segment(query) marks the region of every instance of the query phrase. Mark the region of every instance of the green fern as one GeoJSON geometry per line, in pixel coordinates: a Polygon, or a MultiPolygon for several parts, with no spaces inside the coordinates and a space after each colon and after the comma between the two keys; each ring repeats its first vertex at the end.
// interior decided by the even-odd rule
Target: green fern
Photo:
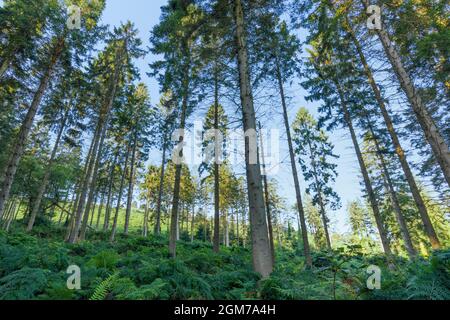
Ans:
{"type": "Polygon", "coordinates": [[[46,270],[28,267],[15,271],[0,279],[0,300],[27,300],[35,298],[36,294],[40,293],[46,288],[48,281],[47,275],[50,273],[46,270]]]}
{"type": "Polygon", "coordinates": [[[119,272],[116,272],[101,282],[95,289],[93,294],[89,300],[94,301],[100,301],[105,300],[106,297],[112,286],[117,279],[119,275],[119,272]]]}
{"type": "Polygon", "coordinates": [[[407,287],[408,299],[410,300],[414,299],[433,300],[450,300],[450,274],[449,270],[450,262],[450,252],[446,251],[442,252],[435,252],[433,256],[428,263],[415,270],[415,274],[408,283],[407,287]]]}

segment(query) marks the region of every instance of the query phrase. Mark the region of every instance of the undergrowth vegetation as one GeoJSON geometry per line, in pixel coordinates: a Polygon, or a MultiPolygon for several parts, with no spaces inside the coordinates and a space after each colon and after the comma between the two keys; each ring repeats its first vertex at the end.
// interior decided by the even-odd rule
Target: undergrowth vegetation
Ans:
{"type": "Polygon", "coordinates": [[[165,236],[144,238],[136,235],[120,236],[112,245],[104,234],[94,234],[91,241],[73,245],[60,242],[63,230],[40,225],[31,236],[17,230],[11,234],[0,231],[0,299],[38,299],[123,300],[178,299],[297,299],[305,300],[322,299],[450,299],[450,251],[437,251],[428,259],[418,258],[413,261],[396,258],[388,265],[384,257],[364,254],[358,246],[350,246],[331,252],[314,252],[313,257],[314,268],[308,270],[301,252],[294,246],[277,252],[277,268],[270,278],[263,280],[252,269],[250,249],[239,247],[223,248],[220,254],[213,254],[210,243],[180,241],[178,259],[170,259],[165,236]],[[367,268],[371,265],[380,266],[382,273],[380,290],[368,290],[367,285],[367,268]],[[81,267],[81,290],[69,290],[67,286],[67,269],[71,264],[81,267]]]}

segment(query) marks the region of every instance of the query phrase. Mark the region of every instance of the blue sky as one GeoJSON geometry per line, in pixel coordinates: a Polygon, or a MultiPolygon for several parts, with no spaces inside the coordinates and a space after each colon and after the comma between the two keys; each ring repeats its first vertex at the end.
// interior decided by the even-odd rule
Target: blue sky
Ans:
{"type": "MultiPolygon", "coordinates": [[[[330,214],[336,231],[341,232],[348,230],[347,225],[347,215],[346,208],[348,202],[356,199],[361,196],[358,176],[359,169],[356,157],[354,153],[349,135],[346,130],[337,130],[330,137],[336,147],[335,152],[342,157],[337,161],[339,174],[336,184],[336,189],[342,199],[343,208],[330,214]]],[[[147,47],[150,31],[153,26],[159,22],[160,8],[167,0],[107,0],[106,10],[103,17],[103,22],[116,26],[128,20],[132,21],[139,30],[141,39],[147,47]]],[[[293,182],[289,161],[285,161],[281,164],[279,172],[271,177],[278,180],[281,194],[288,199],[289,206],[295,203],[295,198],[293,182]]],[[[306,102],[302,97],[307,94],[297,85],[288,90],[292,97],[290,112],[290,119],[293,120],[298,109],[303,106],[308,108],[313,114],[317,114],[317,104],[306,102]]],[[[148,64],[156,58],[149,55],[137,63],[143,76],[143,80],[149,87],[152,100],[155,104],[159,99],[159,89],[157,84],[153,79],[149,79],[146,74],[149,70],[148,64]]],[[[281,114],[263,122],[262,126],[284,130],[281,114]]],[[[280,143],[281,154],[280,159],[285,160],[287,153],[287,144],[284,139],[280,143]]],[[[150,161],[159,164],[159,157],[157,153],[152,153],[150,161]]],[[[188,120],[192,121],[201,120],[201,115],[195,115],[188,120]]],[[[302,190],[305,190],[304,183],[302,183],[302,190]]],[[[280,108],[278,105],[273,108],[280,108]]]]}
{"type": "MultiPolygon", "coordinates": [[[[335,146],[335,153],[341,156],[337,162],[339,175],[335,187],[342,200],[343,208],[333,213],[329,213],[332,221],[334,230],[341,233],[348,230],[346,206],[348,202],[361,197],[358,175],[359,169],[349,135],[346,130],[336,130],[330,137],[335,146]]],[[[167,0],[107,0],[106,9],[102,19],[103,23],[113,26],[117,26],[128,20],[132,21],[138,30],[145,47],[149,46],[150,29],[159,22],[160,12],[160,7],[165,4],[167,0]]],[[[284,161],[280,165],[278,173],[270,177],[277,180],[280,188],[279,193],[287,198],[289,206],[295,203],[294,187],[288,157],[286,141],[283,134],[280,144],[280,159],[284,161]]],[[[292,97],[290,109],[290,119],[293,120],[297,111],[301,107],[306,107],[316,116],[318,104],[306,102],[303,97],[307,94],[297,84],[287,90],[292,97]]],[[[150,92],[152,102],[156,103],[159,99],[159,88],[157,82],[146,75],[149,70],[148,64],[157,58],[149,54],[144,58],[136,62],[141,72],[142,81],[146,83],[150,92]]],[[[279,106],[275,105],[273,118],[262,120],[264,128],[273,128],[278,129],[282,132],[284,127],[279,106]]],[[[149,161],[158,165],[160,161],[158,152],[152,152],[149,161]]],[[[202,120],[202,114],[191,117],[190,122],[202,120]]],[[[305,188],[302,177],[300,176],[303,192],[305,188]]],[[[1,6],[4,0],[0,0],[1,6]]],[[[300,37],[305,36],[300,33],[300,37]]]]}
{"type": "MultiPolygon", "coordinates": [[[[150,30],[159,22],[160,12],[160,7],[166,4],[167,0],[106,0],[106,8],[102,18],[103,22],[112,26],[118,26],[122,22],[124,23],[129,20],[134,23],[136,27],[139,31],[139,35],[146,49],[149,45],[150,30]]],[[[153,102],[159,101],[159,90],[157,82],[149,78],[146,74],[149,70],[148,64],[152,62],[155,58],[149,55],[137,62],[137,64],[141,71],[142,80],[148,85],[153,102]]]]}

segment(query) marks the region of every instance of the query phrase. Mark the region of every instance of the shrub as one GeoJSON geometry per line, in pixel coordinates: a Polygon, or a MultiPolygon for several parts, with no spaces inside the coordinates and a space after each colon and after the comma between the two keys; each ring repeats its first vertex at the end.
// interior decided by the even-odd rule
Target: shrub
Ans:
{"type": "Polygon", "coordinates": [[[98,268],[103,268],[109,270],[113,270],[116,266],[119,260],[120,260],[120,256],[113,250],[105,250],[98,253],[98,254],[91,258],[88,264],[93,265],[98,268]]]}
{"type": "Polygon", "coordinates": [[[0,279],[0,300],[23,300],[32,299],[38,293],[42,292],[47,287],[47,277],[48,271],[40,269],[26,267],[20,270],[14,272],[0,279]]]}

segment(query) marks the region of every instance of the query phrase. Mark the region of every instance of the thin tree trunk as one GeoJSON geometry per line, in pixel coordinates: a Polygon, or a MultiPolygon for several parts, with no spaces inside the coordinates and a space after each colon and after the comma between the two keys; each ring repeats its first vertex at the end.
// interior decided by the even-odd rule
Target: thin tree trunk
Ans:
{"type": "Polygon", "coordinates": [[[10,212],[14,202],[13,199],[10,198],[6,204],[5,207],[5,213],[0,221],[5,220],[7,219],[9,212],[10,212]]]}
{"type": "Polygon", "coordinates": [[[149,203],[148,199],[146,199],[145,206],[144,216],[143,227],[143,236],[146,237],[148,236],[148,223],[149,207],[149,203]]]}
{"type": "Polygon", "coordinates": [[[307,264],[310,268],[312,265],[312,260],[310,252],[310,247],[308,237],[305,214],[303,206],[296,162],[292,140],[286,102],[283,83],[282,76],[278,63],[277,64],[277,77],[280,93],[283,110],[283,114],[285,127],[286,131],[289,150],[291,166],[292,173],[293,177],[296,196],[298,214],[299,218],[300,226],[299,232],[301,232],[304,252],[307,264]]]}
{"type": "Polygon", "coordinates": [[[195,241],[194,240],[194,231],[195,215],[195,204],[194,202],[192,208],[192,212],[191,229],[191,242],[195,241]]]}
{"type": "Polygon", "coordinates": [[[248,235],[247,232],[246,224],[245,213],[243,213],[242,218],[242,236],[243,248],[246,248],[246,244],[247,236],[248,235]]]}
{"type": "Polygon", "coordinates": [[[330,235],[329,236],[328,223],[328,219],[326,214],[325,207],[322,196],[322,191],[319,183],[317,171],[317,165],[313,151],[311,143],[309,143],[308,147],[309,147],[311,159],[312,160],[311,164],[313,169],[313,174],[316,187],[318,194],[318,198],[321,216],[322,218],[322,222],[324,227],[324,231],[327,245],[327,247],[330,251],[332,249],[330,235]]]}
{"type": "Polygon", "coordinates": [[[92,171],[95,164],[96,157],[98,150],[99,137],[101,129],[99,120],[95,131],[93,140],[90,147],[91,151],[90,157],[87,158],[86,167],[82,181],[80,185],[79,198],[73,214],[73,225],[69,236],[68,243],[75,243],[78,239],[79,231],[81,227],[82,220],[88,189],[91,181],[92,171]]]}
{"type": "Polygon", "coordinates": [[[224,221],[224,242],[223,240],[225,247],[229,248],[229,214],[228,210],[225,210],[224,221]]]}
{"type": "Polygon", "coordinates": [[[341,102],[341,106],[343,110],[345,120],[350,131],[351,137],[358,160],[363,178],[366,190],[371,206],[379,233],[382,244],[383,249],[389,260],[392,254],[386,232],[383,223],[378,205],[375,194],[373,190],[369,175],[359,146],[356,134],[354,129],[353,124],[350,113],[347,106],[343,91],[339,83],[334,79],[333,79],[339,95],[341,102]]]}
{"type": "Polygon", "coordinates": [[[119,153],[119,149],[117,149],[115,153],[114,159],[111,167],[109,185],[108,189],[108,193],[106,205],[104,221],[103,227],[103,231],[106,232],[109,228],[110,217],[112,202],[112,194],[114,182],[114,176],[115,168],[116,166],[119,153]]]}
{"type": "MultiPolygon", "coordinates": [[[[73,226],[74,218],[74,212],[77,206],[79,199],[79,189],[81,185],[81,179],[79,179],[79,180],[75,186],[74,191],[73,199],[72,200],[72,204],[66,218],[65,226],[66,224],[66,233],[64,239],[64,241],[68,241],[68,240],[70,236],[71,230],[73,226]]],[[[88,157],[90,157],[90,152],[89,150],[88,157]]],[[[84,172],[86,170],[86,166],[85,168],[84,172]]]]}
{"type": "MultiPolygon", "coordinates": [[[[95,229],[98,230],[100,223],[101,216],[103,209],[103,208],[105,204],[104,201],[105,201],[106,185],[104,189],[103,187],[103,192],[101,194],[100,206],[99,206],[97,214],[96,224],[95,229]]],[[[109,170],[106,171],[109,172],[109,170]]]]}
{"type": "Polygon", "coordinates": [[[127,205],[126,212],[124,231],[125,236],[126,235],[128,234],[129,224],[131,213],[132,201],[133,195],[134,181],[136,160],[137,140],[137,134],[135,134],[133,145],[131,164],[128,191],[127,205]]]}
{"type": "Polygon", "coordinates": [[[121,180],[117,202],[113,225],[112,228],[112,232],[110,238],[110,242],[114,242],[115,238],[115,235],[117,231],[117,225],[120,206],[123,193],[124,186],[127,168],[128,168],[128,163],[129,157],[131,150],[130,145],[127,149],[124,166],[123,169],[121,180]]]}
{"type": "MultiPolygon", "coordinates": [[[[376,83],[371,70],[366,60],[360,44],[353,31],[349,25],[348,30],[351,35],[367,77],[379,106],[397,155],[399,159],[420,215],[425,228],[426,233],[432,245],[433,249],[440,249],[440,243],[429,216],[428,211],[422,198],[407,160],[406,155],[401,145],[393,124],[392,120],[388,112],[377,83],[376,83]]],[[[450,152],[449,154],[449,161],[447,165],[450,171],[450,152]]],[[[426,110],[424,109],[422,116],[425,117],[426,110]]],[[[416,112],[419,122],[421,121],[418,113],[416,112]]],[[[395,49],[391,46],[392,51],[396,54],[395,49]]],[[[422,127],[427,135],[426,127],[422,127]]],[[[417,94],[418,101],[420,102],[420,98],[417,94]]],[[[414,107],[415,111],[419,106],[414,107]]],[[[442,156],[441,159],[445,159],[442,156]]],[[[411,85],[410,80],[408,80],[411,85]]]]}
{"type": "MultiPolygon", "coordinates": [[[[190,61],[187,61],[185,65],[183,84],[183,96],[181,116],[180,123],[180,133],[178,141],[178,145],[181,146],[181,150],[179,150],[179,157],[177,165],[176,163],[174,184],[173,201],[171,217],[171,227],[169,239],[169,252],[172,258],[176,258],[176,245],[179,233],[179,211],[180,189],[182,166],[183,153],[184,133],[186,125],[187,109],[188,108],[190,73],[190,61]]],[[[189,52],[186,57],[189,58],[189,52]]],[[[190,50],[185,50],[187,52],[190,50]]]]}
{"type": "Polygon", "coordinates": [[[11,63],[11,59],[7,59],[9,58],[5,59],[2,63],[0,67],[0,80],[9,68],[11,63]]]}
{"type": "Polygon", "coordinates": [[[156,221],[154,229],[154,233],[157,235],[161,235],[161,211],[162,199],[164,184],[165,167],[166,163],[166,149],[167,151],[166,141],[163,141],[163,149],[162,158],[161,171],[159,185],[158,196],[156,212],[156,221]]]}
{"type": "Polygon", "coordinates": [[[271,253],[263,194],[262,185],[261,169],[259,164],[256,133],[256,121],[250,77],[249,72],[247,44],[246,41],[244,15],[241,0],[234,0],[234,14],[236,26],[236,40],[241,102],[242,106],[244,131],[249,137],[245,141],[246,169],[250,215],[252,242],[253,268],[256,272],[260,273],[263,278],[268,278],[273,271],[273,265],[271,253]]]}
{"type": "Polygon", "coordinates": [[[0,220],[0,225],[4,225],[5,230],[7,225],[14,207],[15,207],[15,201],[14,199],[10,199],[7,204],[6,207],[5,213],[3,217],[3,220],[0,220]]]}
{"type": "Polygon", "coordinates": [[[273,264],[275,264],[275,253],[274,242],[273,229],[271,211],[270,205],[270,201],[268,185],[266,168],[265,159],[265,153],[262,134],[262,129],[260,121],[259,123],[259,128],[260,142],[261,154],[263,174],[263,178],[264,194],[265,204],[267,215],[268,228],[271,253],[273,264]]]}
{"type": "MultiPolygon", "coordinates": [[[[179,219],[176,225],[176,241],[179,241],[180,239],[180,221],[179,219]]],[[[180,214],[180,210],[178,214],[179,216],[180,214]]]]}
{"type": "Polygon", "coordinates": [[[32,210],[31,216],[27,228],[27,232],[31,231],[34,225],[37,214],[40,208],[41,202],[47,187],[52,169],[63,133],[65,129],[66,124],[70,110],[70,105],[65,112],[58,132],[50,158],[47,164],[46,170],[41,184],[38,191],[36,200],[33,205],[32,210]]]}
{"type": "Polygon", "coordinates": [[[376,149],[378,159],[379,159],[384,176],[386,180],[387,189],[389,193],[391,199],[392,205],[396,214],[396,218],[399,225],[402,236],[404,243],[406,249],[411,259],[417,254],[412,242],[405,218],[404,218],[393,184],[392,179],[390,174],[385,160],[382,154],[381,148],[370,121],[369,117],[367,115],[367,124],[373,138],[376,149]]]}
{"type": "Polygon", "coordinates": [[[72,233],[75,224],[76,212],[80,199],[82,190],[83,180],[87,172],[89,163],[93,155],[93,145],[92,142],[87,155],[86,162],[84,167],[83,172],[77,183],[75,190],[76,195],[76,199],[70,212],[71,212],[70,217],[68,215],[68,218],[70,218],[67,229],[65,237],[65,241],[68,242],[72,233]]]}
{"type": "MultiPolygon", "coordinates": [[[[108,113],[102,129],[101,136],[98,146],[98,151],[96,156],[94,168],[93,169],[91,181],[89,185],[89,192],[84,212],[83,217],[82,223],[78,239],[78,241],[84,241],[85,239],[89,217],[89,215],[91,210],[92,202],[94,199],[97,188],[97,181],[98,173],[103,152],[104,141],[105,141],[109,119],[109,113],[108,113]]],[[[95,208],[95,202],[94,205],[95,208]]]]}
{"type": "Polygon", "coordinates": [[[237,244],[239,248],[240,245],[240,237],[239,222],[239,210],[237,210],[236,212],[236,216],[237,232],[237,244]]]}
{"type": "MultiPolygon", "coordinates": [[[[418,93],[410,76],[404,67],[396,49],[392,43],[387,32],[383,29],[376,31],[388,58],[397,76],[401,87],[405,93],[428,142],[430,145],[434,155],[442,170],[444,177],[450,187],[450,151],[449,147],[422,101],[419,93],[418,93]]],[[[440,244],[433,227],[427,215],[424,215],[424,207],[419,208],[428,236],[434,249],[440,248],[440,244]]],[[[368,0],[361,0],[364,6],[368,6],[368,0]]]]}
{"type": "Polygon", "coordinates": [[[98,198],[100,191],[97,191],[95,196],[94,199],[95,199],[92,206],[92,213],[91,211],[89,226],[92,227],[94,218],[95,216],[95,211],[98,199],[98,198]]]}
{"type": "Polygon", "coordinates": [[[283,247],[282,246],[282,242],[283,234],[281,225],[281,221],[280,212],[278,214],[277,232],[278,246],[280,251],[282,251],[283,247]]]}
{"type": "Polygon", "coordinates": [[[61,225],[62,218],[67,206],[70,202],[69,203],[70,193],[70,189],[69,187],[66,193],[65,198],[61,207],[60,208],[60,213],[58,221],[58,226],[61,225]]]}
{"type": "Polygon", "coordinates": [[[218,113],[219,103],[219,92],[218,79],[217,72],[215,72],[214,87],[214,118],[215,140],[215,150],[214,173],[214,231],[213,248],[214,252],[219,253],[220,249],[220,168],[219,159],[220,155],[218,154],[220,149],[218,146],[219,142],[218,136],[219,124],[219,117],[218,113]]]}
{"type": "Polygon", "coordinates": [[[69,243],[74,243],[77,241],[79,232],[81,227],[83,212],[87,194],[89,187],[92,183],[94,166],[95,166],[96,155],[99,151],[99,145],[101,152],[100,140],[102,135],[103,129],[107,124],[117,88],[122,64],[122,56],[127,47],[127,42],[125,39],[124,45],[116,54],[114,66],[114,74],[109,85],[108,91],[105,97],[105,100],[101,109],[96,131],[93,141],[92,157],[89,163],[82,189],[80,199],[76,213],[75,225],[69,238],[69,243]]]}
{"type": "Polygon", "coordinates": [[[11,214],[7,222],[5,229],[6,232],[9,232],[10,227],[12,222],[16,220],[17,219],[17,215],[19,211],[20,205],[20,199],[19,202],[19,206],[17,206],[17,202],[14,202],[14,203],[11,214]]]}
{"type": "Polygon", "coordinates": [[[44,74],[40,80],[39,87],[35,94],[21,127],[16,140],[13,146],[14,146],[3,176],[0,180],[2,183],[0,190],[0,218],[2,217],[5,203],[8,201],[11,188],[18,166],[24,152],[29,134],[31,130],[34,120],[36,114],[54,71],[57,63],[64,49],[65,41],[64,37],[61,37],[55,40],[55,46],[51,55],[49,64],[44,74]]]}

